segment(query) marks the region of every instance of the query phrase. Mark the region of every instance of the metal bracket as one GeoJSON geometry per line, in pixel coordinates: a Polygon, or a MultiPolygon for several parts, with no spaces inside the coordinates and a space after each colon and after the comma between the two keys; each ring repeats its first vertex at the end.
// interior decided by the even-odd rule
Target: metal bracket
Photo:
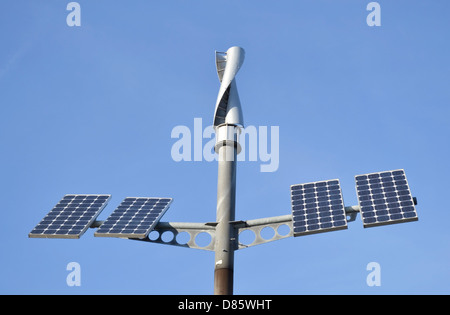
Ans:
{"type": "MultiPolygon", "coordinates": [[[[292,215],[286,215],[282,216],[273,217],[244,221],[239,221],[233,222],[234,227],[236,228],[238,237],[243,231],[250,231],[254,233],[254,241],[248,244],[244,244],[240,242],[236,242],[236,249],[242,249],[286,238],[293,236],[293,226],[292,215]],[[263,229],[267,228],[273,230],[273,236],[269,238],[265,238],[262,234],[263,229]],[[286,226],[289,228],[289,232],[281,233],[280,228],[282,226],[286,226]]],[[[357,215],[360,211],[360,206],[350,206],[345,208],[345,212],[347,217],[347,222],[352,222],[356,220],[357,215]]]]}
{"type": "MultiPolygon", "coordinates": [[[[215,235],[217,222],[199,223],[171,222],[159,222],[151,233],[145,239],[140,239],[128,238],[131,240],[135,240],[159,244],[213,251],[215,247],[215,235]],[[207,241],[198,239],[198,235],[206,233],[209,238],[209,242],[207,241]],[[178,237],[182,233],[187,233],[188,239],[186,235],[185,242],[178,237]]],[[[235,250],[242,249],[283,239],[293,236],[293,231],[292,214],[244,221],[232,221],[231,226],[235,229],[233,234],[236,239],[233,239],[235,246],[235,250]],[[253,241],[247,244],[242,243],[238,236],[245,231],[251,231],[254,235],[253,241]],[[272,237],[266,237],[265,233],[261,233],[267,228],[272,233],[272,237]],[[290,231],[281,231],[281,226],[286,226],[290,231]]],[[[351,222],[355,221],[357,215],[360,210],[360,206],[350,206],[344,208],[347,216],[347,222],[351,222]]],[[[96,228],[100,227],[103,221],[95,221],[90,228],[96,228]]]]}
{"type": "Polygon", "coordinates": [[[238,221],[232,222],[239,240],[239,235],[245,231],[249,231],[253,232],[254,236],[254,240],[249,244],[245,244],[240,241],[236,242],[236,249],[242,249],[266,243],[286,238],[293,236],[292,215],[284,215],[282,216],[272,217],[252,220],[242,221],[238,221]],[[272,237],[266,239],[262,234],[263,229],[267,229],[272,230],[272,237]],[[290,229],[288,233],[283,233],[279,230],[281,226],[286,226],[290,229]]]}
{"type": "MultiPolygon", "coordinates": [[[[215,239],[215,229],[218,222],[202,223],[161,222],[156,225],[154,230],[145,239],[130,239],[154,243],[206,250],[210,251],[214,251],[215,239]],[[197,236],[202,233],[208,233],[211,241],[207,244],[199,244],[197,236]],[[181,233],[189,233],[189,240],[186,242],[180,242],[177,237],[181,233]],[[169,236],[164,237],[165,233],[169,233],[169,236]]],[[[239,234],[244,231],[249,230],[255,233],[255,240],[250,244],[243,244],[234,238],[235,249],[241,249],[293,236],[292,229],[292,215],[285,215],[283,216],[244,221],[232,221],[231,224],[236,232],[231,234],[239,238],[239,234]],[[265,228],[272,228],[274,231],[274,236],[269,239],[265,239],[260,232],[265,228]],[[286,224],[289,228],[289,233],[283,234],[279,232],[279,227],[286,224]]]]}
{"type": "Polygon", "coordinates": [[[215,237],[215,230],[216,222],[206,223],[194,223],[172,222],[159,222],[153,231],[144,239],[132,239],[146,242],[190,248],[214,251],[215,237]],[[211,241],[203,243],[197,237],[204,232],[209,235],[211,241]],[[186,233],[189,235],[189,239],[183,242],[177,236],[182,233],[186,233]]]}
{"type": "Polygon", "coordinates": [[[347,222],[352,222],[356,220],[357,215],[360,211],[360,207],[358,204],[357,206],[353,206],[345,207],[345,211],[347,218],[347,222]]]}

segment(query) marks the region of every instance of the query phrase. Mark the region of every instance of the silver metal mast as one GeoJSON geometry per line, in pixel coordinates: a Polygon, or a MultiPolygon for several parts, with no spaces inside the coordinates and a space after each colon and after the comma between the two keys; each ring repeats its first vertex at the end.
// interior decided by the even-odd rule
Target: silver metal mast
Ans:
{"type": "Polygon", "coordinates": [[[236,246],[236,237],[234,227],[229,223],[235,220],[236,173],[236,159],[237,151],[232,143],[228,143],[218,148],[219,159],[218,170],[217,205],[217,218],[215,252],[214,294],[224,295],[229,295],[233,294],[234,251],[236,246]]]}
{"type": "Polygon", "coordinates": [[[239,47],[232,47],[225,53],[216,52],[216,63],[218,75],[221,84],[215,110],[214,123],[216,134],[215,152],[219,154],[218,169],[217,204],[216,220],[215,255],[214,294],[219,295],[233,295],[234,252],[237,247],[237,232],[230,222],[235,221],[236,174],[237,156],[240,152],[239,137],[240,129],[243,125],[243,117],[236,85],[235,77],[244,60],[244,50],[239,47]]]}

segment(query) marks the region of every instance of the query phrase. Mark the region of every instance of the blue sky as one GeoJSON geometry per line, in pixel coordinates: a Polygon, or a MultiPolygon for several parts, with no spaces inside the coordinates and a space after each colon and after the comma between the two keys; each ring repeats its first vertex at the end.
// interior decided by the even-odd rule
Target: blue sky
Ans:
{"type": "Polygon", "coordinates": [[[450,3],[446,1],[381,1],[381,27],[369,27],[366,23],[368,1],[266,1],[81,1],[81,27],[66,26],[66,1],[2,1],[0,7],[0,183],[1,192],[0,293],[39,294],[212,294],[214,259],[212,252],[109,238],[94,238],[92,228],[79,240],[28,239],[28,233],[66,193],[111,194],[113,199],[98,218],[104,220],[126,196],[157,196],[174,198],[173,204],[162,220],[181,222],[215,222],[217,162],[173,162],[171,130],[180,124],[193,128],[194,118],[202,118],[204,126],[211,124],[219,86],[213,54],[238,44],[246,50],[246,59],[237,80],[246,125],[280,127],[279,169],[272,173],[260,173],[260,162],[242,162],[238,164],[236,218],[242,220],[290,214],[290,185],[339,178],[346,205],[357,205],[354,175],[404,168],[414,196],[418,197],[419,222],[364,229],[359,216],[347,230],[287,239],[235,252],[235,294],[450,294],[450,244],[448,194],[450,142],[450,45],[448,40],[450,3]],[[69,288],[66,283],[68,262],[80,263],[82,286],[69,288]],[[381,287],[368,287],[366,264],[377,261],[381,267],[381,287]]]}

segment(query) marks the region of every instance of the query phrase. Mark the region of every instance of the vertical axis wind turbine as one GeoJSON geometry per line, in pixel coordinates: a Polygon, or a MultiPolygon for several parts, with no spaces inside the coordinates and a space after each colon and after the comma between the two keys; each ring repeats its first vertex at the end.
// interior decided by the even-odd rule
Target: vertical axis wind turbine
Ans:
{"type": "Polygon", "coordinates": [[[291,214],[244,221],[235,221],[236,177],[236,168],[237,156],[240,152],[239,137],[241,130],[244,126],[242,111],[235,78],[244,61],[245,51],[239,47],[232,47],[226,52],[216,52],[216,64],[218,76],[221,83],[215,109],[214,124],[216,135],[215,151],[218,155],[218,176],[216,222],[197,223],[183,222],[160,222],[162,217],[172,204],[173,198],[149,197],[126,197],[104,222],[96,219],[109,202],[111,195],[105,194],[68,194],[62,198],[29,234],[29,238],[79,238],[90,228],[97,228],[94,237],[113,237],[211,251],[215,251],[214,270],[214,295],[233,295],[234,251],[286,238],[347,229],[347,223],[355,221],[359,212],[365,228],[419,220],[416,210],[417,200],[412,195],[403,169],[365,174],[355,176],[358,205],[345,207],[339,180],[335,179],[290,186],[291,198],[291,214]],[[239,242],[240,233],[250,230],[255,236],[254,241],[247,245],[239,242]],[[274,229],[273,237],[269,239],[263,238],[260,232],[266,228],[274,229]],[[200,234],[209,234],[211,240],[207,245],[200,242],[200,234]],[[289,233],[279,233],[282,226],[289,227],[289,233]],[[183,233],[190,236],[185,242],[179,235],[183,233]]]}

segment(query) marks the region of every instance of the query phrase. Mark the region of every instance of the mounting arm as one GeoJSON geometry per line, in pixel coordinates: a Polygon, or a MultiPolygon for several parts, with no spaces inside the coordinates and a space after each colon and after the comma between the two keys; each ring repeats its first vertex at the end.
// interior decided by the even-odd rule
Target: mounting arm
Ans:
{"type": "MultiPolygon", "coordinates": [[[[211,251],[215,251],[216,232],[217,222],[198,223],[180,222],[159,222],[154,229],[157,233],[152,233],[144,239],[131,239],[145,242],[189,248],[211,251]],[[211,240],[207,245],[203,246],[196,243],[197,236],[202,233],[206,233],[210,235],[211,240]],[[190,239],[186,242],[179,242],[176,237],[181,233],[187,233],[190,239]],[[167,232],[174,237],[168,237],[168,240],[164,240],[163,234],[167,232]]],[[[292,214],[242,221],[231,221],[230,224],[234,229],[237,239],[232,239],[235,250],[242,249],[279,240],[293,236],[292,214]],[[238,236],[243,232],[249,230],[254,233],[255,237],[254,241],[249,244],[245,244],[239,243],[238,236]],[[267,227],[272,228],[275,233],[273,237],[269,239],[262,238],[261,231],[267,227]],[[284,225],[289,228],[289,232],[281,234],[279,228],[284,225]]],[[[355,220],[357,215],[360,210],[360,206],[347,206],[345,210],[347,217],[347,222],[351,222],[355,220]]],[[[100,227],[103,221],[95,221],[90,228],[96,228],[100,227]]]]}

